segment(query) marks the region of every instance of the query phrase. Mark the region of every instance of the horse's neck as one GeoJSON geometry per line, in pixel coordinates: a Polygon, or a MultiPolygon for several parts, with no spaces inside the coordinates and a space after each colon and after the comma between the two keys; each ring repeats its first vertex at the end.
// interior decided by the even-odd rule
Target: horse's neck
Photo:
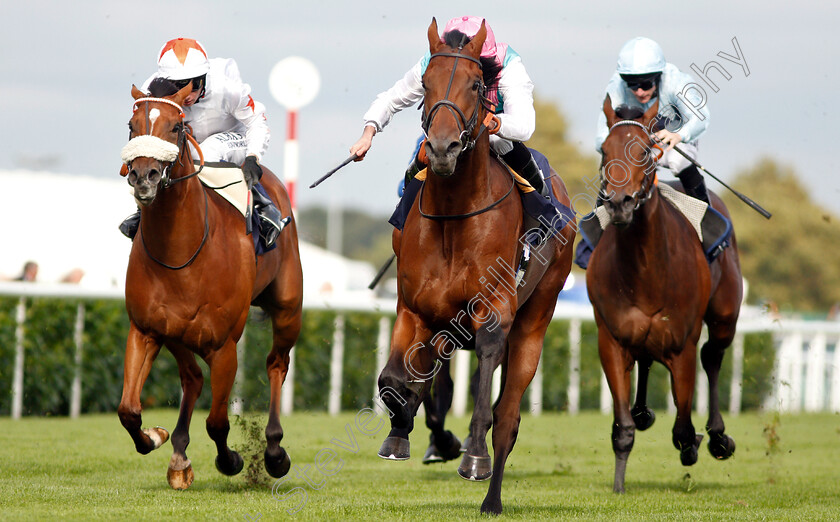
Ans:
{"type": "Polygon", "coordinates": [[[195,237],[201,238],[204,234],[205,208],[205,196],[200,182],[196,176],[180,182],[176,180],[195,172],[191,160],[187,159],[184,163],[177,163],[173,166],[172,179],[176,183],[166,188],[160,187],[154,201],[142,213],[142,227],[155,232],[144,239],[147,243],[158,242],[170,244],[185,244],[187,249],[194,248],[190,240],[195,237]]]}

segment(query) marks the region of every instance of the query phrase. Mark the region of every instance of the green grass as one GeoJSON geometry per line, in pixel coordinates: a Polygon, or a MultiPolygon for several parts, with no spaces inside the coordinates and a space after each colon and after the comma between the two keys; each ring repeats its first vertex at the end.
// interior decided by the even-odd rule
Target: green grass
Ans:
{"type": "MultiPolygon", "coordinates": [[[[420,419],[412,438],[412,460],[394,463],[379,459],[375,453],[387,432],[386,423],[374,437],[361,434],[350,413],[338,417],[301,413],[283,419],[285,445],[295,466],[306,467],[321,489],[310,488],[294,468],[273,497],[268,476],[265,485],[249,485],[242,474],[232,478],[219,475],[214,466],[215,450],[204,429],[205,411],[194,415],[189,453],[197,479],[188,491],[171,491],[164,477],[172,447],[169,443],[147,456],[138,455],[115,414],[86,416],[76,421],[64,418],[27,418],[20,421],[0,420],[0,516],[3,520],[80,519],[216,519],[385,520],[448,520],[477,519],[488,483],[469,483],[456,476],[457,461],[428,467],[420,464],[428,434],[420,419]],[[329,477],[315,471],[316,454],[332,448],[341,460],[341,469],[329,477]],[[355,455],[330,443],[335,438],[349,443],[348,424],[359,447],[355,455]],[[293,516],[287,513],[302,497],[301,491],[306,491],[305,505],[293,516]]],[[[648,432],[638,432],[627,470],[626,495],[611,493],[614,460],[609,438],[611,417],[598,414],[524,416],[517,446],[508,462],[502,494],[504,518],[519,519],[649,520],[823,520],[840,518],[840,416],[825,414],[775,417],[771,414],[746,414],[736,418],[726,417],[728,432],[738,443],[733,459],[716,462],[703,444],[698,464],[688,469],[680,465],[678,453],[670,444],[673,417],[659,411],[658,421],[648,432]]],[[[172,410],[144,411],[144,425],[174,427],[177,412],[172,410]]],[[[453,419],[449,424],[460,437],[466,432],[467,419],[453,419]]],[[[243,446],[243,431],[233,422],[232,446],[243,446]]],[[[699,429],[706,420],[695,415],[694,422],[699,429]]],[[[325,469],[338,467],[335,459],[325,469]]]]}

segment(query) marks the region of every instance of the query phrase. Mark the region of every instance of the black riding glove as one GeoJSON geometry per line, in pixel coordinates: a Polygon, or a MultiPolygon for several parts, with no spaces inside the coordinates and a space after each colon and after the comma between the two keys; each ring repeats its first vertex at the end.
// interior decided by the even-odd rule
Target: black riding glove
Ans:
{"type": "Polygon", "coordinates": [[[245,181],[249,190],[251,190],[255,184],[259,181],[262,175],[262,169],[258,163],[256,156],[247,156],[241,167],[244,175],[245,181]]]}

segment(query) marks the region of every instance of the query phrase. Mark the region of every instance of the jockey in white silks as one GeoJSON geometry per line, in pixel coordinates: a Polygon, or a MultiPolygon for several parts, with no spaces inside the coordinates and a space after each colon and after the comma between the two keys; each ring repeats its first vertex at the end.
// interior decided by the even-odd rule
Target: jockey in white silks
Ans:
{"type": "MultiPolygon", "coordinates": [[[[659,128],[654,129],[656,137],[667,147],[658,165],[669,168],[680,180],[688,194],[708,204],[709,200],[703,176],[695,165],[672,148],[679,143],[681,150],[695,161],[697,156],[698,139],[706,130],[709,124],[710,114],[704,98],[692,85],[696,83],[691,76],[682,72],[674,65],[666,62],[662,49],[654,40],[638,36],[624,44],[619,53],[617,67],[606,88],[606,93],[610,98],[614,109],[622,106],[637,107],[645,111],[658,102],[659,128]]],[[[596,138],[596,150],[600,152],[602,145],[609,133],[605,114],[600,110],[596,138]]]]}
{"type": "MultiPolygon", "coordinates": [[[[242,81],[236,62],[232,59],[217,58],[209,59],[203,46],[194,39],[178,38],[166,42],[158,54],[158,71],[151,75],[142,86],[143,91],[163,89],[179,90],[192,83],[192,91],[183,102],[184,117],[191,127],[193,136],[199,144],[205,162],[229,162],[242,167],[245,180],[254,197],[254,207],[261,220],[261,234],[270,248],[282,228],[282,216],[273,203],[259,191],[254,189],[263,173],[259,163],[268,146],[270,132],[266,121],[264,105],[252,99],[250,86],[242,81]],[[163,80],[169,81],[173,87],[168,87],[163,80]]],[[[165,90],[155,96],[163,96],[174,93],[165,90]]]]}

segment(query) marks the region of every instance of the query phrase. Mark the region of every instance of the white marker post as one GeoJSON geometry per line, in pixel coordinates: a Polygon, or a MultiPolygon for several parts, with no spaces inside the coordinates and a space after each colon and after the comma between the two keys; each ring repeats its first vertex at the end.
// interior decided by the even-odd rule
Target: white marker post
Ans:
{"type": "Polygon", "coordinates": [[[320,87],[320,76],[316,67],[308,59],[292,56],[279,61],[272,69],[269,76],[269,87],[272,95],[278,103],[287,109],[287,138],[284,151],[284,179],[291,203],[292,210],[296,212],[296,182],[298,177],[299,163],[299,150],[297,138],[297,110],[311,102],[316,96],[320,87]]]}

